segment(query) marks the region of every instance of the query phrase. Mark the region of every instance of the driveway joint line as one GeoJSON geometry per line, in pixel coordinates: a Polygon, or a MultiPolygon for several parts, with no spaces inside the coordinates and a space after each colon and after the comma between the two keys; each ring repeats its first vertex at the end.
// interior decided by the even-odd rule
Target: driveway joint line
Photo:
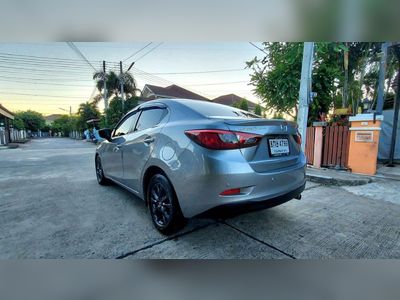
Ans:
{"type": "Polygon", "coordinates": [[[239,232],[256,241],[272,249],[277,251],[286,256],[293,259],[297,259],[297,258],[290,254],[274,246],[259,239],[251,235],[236,227],[230,224],[225,221],[220,221],[221,223],[226,225],[239,232]]]}
{"type": "Polygon", "coordinates": [[[194,228],[191,230],[176,234],[161,240],[148,245],[138,249],[128,252],[117,257],[114,259],[123,259],[129,256],[131,256],[141,251],[149,249],[153,247],[161,244],[167,241],[173,240],[173,239],[181,237],[197,231],[205,228],[216,223],[214,222],[215,223],[211,223],[198,227],[194,228]]]}

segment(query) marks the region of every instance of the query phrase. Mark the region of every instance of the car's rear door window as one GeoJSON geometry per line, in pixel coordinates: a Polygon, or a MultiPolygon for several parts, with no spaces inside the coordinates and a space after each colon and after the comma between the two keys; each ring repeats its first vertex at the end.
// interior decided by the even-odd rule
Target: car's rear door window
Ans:
{"type": "Polygon", "coordinates": [[[154,127],[160,123],[161,121],[165,116],[167,112],[167,110],[163,108],[149,108],[151,109],[147,109],[143,110],[137,123],[136,128],[137,131],[143,130],[154,127]]]}
{"type": "Polygon", "coordinates": [[[202,101],[197,101],[195,102],[190,102],[190,109],[194,110],[206,117],[215,118],[260,118],[260,117],[252,113],[243,110],[228,106],[219,104],[202,101]]]}
{"type": "Polygon", "coordinates": [[[128,134],[128,133],[132,132],[137,121],[139,114],[139,112],[136,112],[126,118],[122,123],[118,125],[114,132],[113,137],[116,137],[128,134]]]}

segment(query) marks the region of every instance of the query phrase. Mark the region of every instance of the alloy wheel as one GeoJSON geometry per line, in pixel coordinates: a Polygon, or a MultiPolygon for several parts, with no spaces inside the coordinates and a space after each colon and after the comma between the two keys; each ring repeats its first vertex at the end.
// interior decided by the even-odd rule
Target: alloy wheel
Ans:
{"type": "Polygon", "coordinates": [[[98,182],[101,182],[103,178],[104,174],[103,176],[103,171],[100,158],[97,155],[96,160],[96,174],[98,182]]]}
{"type": "Polygon", "coordinates": [[[150,191],[150,203],[153,217],[156,224],[161,227],[166,227],[171,220],[173,212],[172,211],[172,202],[170,198],[169,194],[166,188],[160,183],[155,183],[152,187],[150,191]]]}

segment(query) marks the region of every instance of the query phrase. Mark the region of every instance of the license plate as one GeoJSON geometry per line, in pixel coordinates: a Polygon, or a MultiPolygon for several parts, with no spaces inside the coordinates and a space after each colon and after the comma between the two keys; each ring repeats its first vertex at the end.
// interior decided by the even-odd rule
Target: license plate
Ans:
{"type": "Polygon", "coordinates": [[[289,148],[288,139],[269,139],[269,142],[270,152],[272,156],[276,156],[285,155],[289,154],[289,148]]]}

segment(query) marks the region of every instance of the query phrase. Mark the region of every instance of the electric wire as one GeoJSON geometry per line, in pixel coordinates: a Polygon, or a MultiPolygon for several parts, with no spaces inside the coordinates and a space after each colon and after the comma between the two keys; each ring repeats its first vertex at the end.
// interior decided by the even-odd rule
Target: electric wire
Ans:
{"type": "Polygon", "coordinates": [[[131,58],[146,48],[154,42],[151,42],[147,44],[143,47],[137,51],[135,52],[131,55],[123,60],[123,62],[124,62],[129,59],[131,58]]]}

